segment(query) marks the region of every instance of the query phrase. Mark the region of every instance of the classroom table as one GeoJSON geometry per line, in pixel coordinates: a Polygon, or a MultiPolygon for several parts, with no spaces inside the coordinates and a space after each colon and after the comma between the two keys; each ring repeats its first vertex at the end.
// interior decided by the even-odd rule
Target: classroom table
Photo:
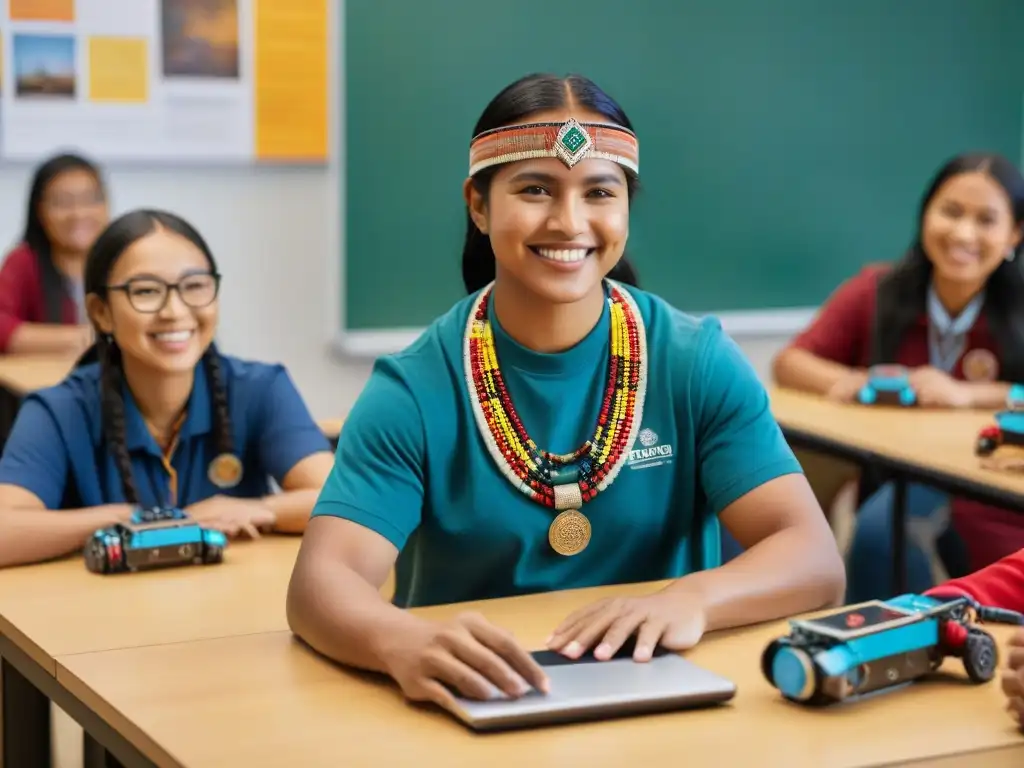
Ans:
{"type": "MultiPolygon", "coordinates": [[[[258,541],[233,542],[226,550],[223,564],[177,568],[131,574],[104,576],[88,573],[80,555],[54,562],[0,570],[0,655],[3,665],[3,763],[7,766],[27,765],[38,768],[50,765],[50,698],[46,692],[56,673],[56,658],[63,655],[287,629],[284,606],[287,586],[301,539],[296,536],[267,536],[258,541]]],[[[87,749],[96,749],[87,738],[87,749]]]]}
{"type": "Polygon", "coordinates": [[[332,447],[336,449],[338,440],[344,423],[344,419],[325,419],[318,422],[321,429],[331,443],[332,447]]]}
{"type": "MultiPolygon", "coordinates": [[[[759,655],[770,640],[788,631],[783,621],[709,635],[688,655],[694,662],[734,680],[739,692],[730,704],[713,708],[483,735],[474,734],[435,708],[406,705],[396,687],[384,678],[345,670],[309,650],[287,631],[61,656],[57,658],[57,683],[70,697],[108,724],[125,765],[170,768],[321,766],[478,766],[550,768],[640,765],[783,766],[790,768],[854,768],[928,759],[945,766],[1024,765],[1024,736],[1006,715],[998,681],[978,686],[967,683],[960,661],[948,659],[939,677],[844,706],[811,710],[785,701],[761,676],[759,655]]],[[[660,583],[562,592],[416,610],[428,618],[446,619],[463,610],[475,610],[513,631],[527,648],[538,648],[547,634],[567,613],[599,597],[650,592],[660,583]]],[[[992,626],[993,633],[1003,645],[1013,628],[992,626]]]]}
{"type": "Polygon", "coordinates": [[[992,423],[993,413],[985,411],[952,411],[834,403],[815,395],[777,388],[770,391],[771,409],[791,445],[831,455],[878,471],[895,485],[893,581],[895,592],[905,592],[906,487],[908,483],[922,483],[941,489],[950,494],[1024,513],[1024,475],[983,469],[973,451],[979,429],[992,423]]]}
{"type": "Polygon", "coordinates": [[[12,426],[22,399],[27,393],[59,383],[72,369],[78,357],[37,355],[6,355],[0,355],[0,451],[12,426]]]}

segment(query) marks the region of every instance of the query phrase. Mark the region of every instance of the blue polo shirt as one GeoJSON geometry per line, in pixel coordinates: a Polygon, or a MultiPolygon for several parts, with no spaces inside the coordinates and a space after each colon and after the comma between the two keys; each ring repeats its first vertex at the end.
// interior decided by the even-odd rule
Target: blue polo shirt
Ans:
{"type": "MultiPolygon", "coordinates": [[[[298,462],[313,453],[330,450],[329,443],[307,409],[285,368],[221,355],[235,452],[243,462],[243,477],[238,486],[224,491],[211,483],[207,475],[209,462],[218,454],[208,378],[202,362],[196,368],[194,385],[170,464],[176,476],[177,498],[162,452],[149,431],[127,385],[123,388],[126,444],[132,462],[134,483],[142,506],[174,503],[183,508],[218,494],[254,498],[271,493],[270,477],[279,483],[298,462]]],[[[22,403],[0,460],[0,483],[18,485],[37,495],[48,509],[84,508],[125,501],[120,475],[103,436],[99,364],[90,364],[74,370],[61,384],[28,395],[22,403]]]]}
{"type": "MultiPolygon", "coordinates": [[[[466,298],[433,324],[406,351],[379,359],[341,434],[334,468],[312,513],[349,519],[384,536],[401,551],[396,566],[396,605],[405,606],[439,604],[562,589],[673,578],[720,564],[717,513],[772,478],[802,471],[771,413],[766,392],[743,354],[714,319],[694,319],[644,291],[623,287],[634,295],[646,326],[649,359],[646,402],[641,426],[627,462],[611,486],[581,508],[593,526],[589,547],[570,558],[555,553],[548,544],[548,528],[555,512],[527,498],[499,472],[477,428],[463,371],[463,333],[475,297],[466,298]]],[[[598,324],[577,346],[559,354],[542,354],[526,349],[507,336],[492,312],[498,361],[515,407],[535,444],[554,453],[572,452],[593,434],[605,386],[609,347],[610,313],[607,306],[598,324]]]]}

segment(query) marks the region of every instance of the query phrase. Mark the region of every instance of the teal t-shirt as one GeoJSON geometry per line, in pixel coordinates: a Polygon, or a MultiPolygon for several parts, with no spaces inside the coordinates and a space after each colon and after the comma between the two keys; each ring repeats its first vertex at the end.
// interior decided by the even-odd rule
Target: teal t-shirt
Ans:
{"type": "MultiPolygon", "coordinates": [[[[701,535],[710,526],[717,532],[717,514],[740,497],[773,478],[802,471],[770,411],[767,394],[743,354],[713,318],[695,319],[642,290],[621,286],[633,295],[646,325],[648,358],[647,393],[642,423],[629,458],[612,485],[580,509],[591,521],[592,533],[588,548],[568,558],[551,550],[547,530],[557,512],[529,499],[502,475],[475,423],[463,366],[463,337],[475,295],[463,300],[435,322],[407,350],[378,360],[341,433],[334,468],[311,514],[343,517],[376,531],[399,548],[394,603],[406,608],[564,589],[675,578],[721,562],[717,536],[701,535]]],[[[547,354],[527,350],[507,335],[491,311],[499,364],[516,411],[537,447],[556,453],[571,453],[593,434],[602,401],[609,355],[610,313],[607,305],[600,321],[580,343],[563,353],[547,354]]]]}

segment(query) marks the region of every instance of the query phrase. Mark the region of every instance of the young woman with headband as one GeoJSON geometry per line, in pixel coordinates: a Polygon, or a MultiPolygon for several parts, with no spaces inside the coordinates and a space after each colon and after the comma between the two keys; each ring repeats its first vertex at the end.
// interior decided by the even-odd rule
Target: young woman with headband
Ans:
{"type": "Polygon", "coordinates": [[[542,670],[508,632],[473,614],[443,625],[415,617],[402,608],[598,585],[672,579],[667,587],[584,607],[553,629],[548,646],[574,658],[591,649],[598,659],[608,659],[635,635],[635,659],[648,660],[657,644],[678,650],[696,643],[704,632],[814,609],[840,599],[844,583],[842,564],[825,518],[769,410],[766,394],[741,352],[713,319],[695,320],[653,296],[619,281],[639,163],[638,142],[627,117],[612,99],[586,78],[533,75],[511,84],[487,106],[473,133],[465,194],[468,216],[462,271],[469,296],[436,321],[410,348],[379,360],[341,435],[336,461],[307,528],[290,587],[288,613],[294,631],[322,653],[347,664],[387,672],[410,698],[448,703],[452,691],[483,698],[495,687],[514,697],[547,684],[542,670]],[[746,549],[720,568],[719,520],[746,549]],[[395,565],[397,592],[390,604],[378,592],[395,565]]]}

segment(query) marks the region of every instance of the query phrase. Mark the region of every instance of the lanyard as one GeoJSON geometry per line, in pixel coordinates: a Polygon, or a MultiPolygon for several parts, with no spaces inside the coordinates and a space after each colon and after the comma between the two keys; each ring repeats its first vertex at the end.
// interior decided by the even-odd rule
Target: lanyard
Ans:
{"type": "Polygon", "coordinates": [[[929,358],[931,366],[950,374],[966,348],[967,335],[979,316],[984,303],[984,293],[979,293],[955,319],[951,318],[932,287],[929,287],[927,305],[929,322],[928,331],[929,358]]]}

